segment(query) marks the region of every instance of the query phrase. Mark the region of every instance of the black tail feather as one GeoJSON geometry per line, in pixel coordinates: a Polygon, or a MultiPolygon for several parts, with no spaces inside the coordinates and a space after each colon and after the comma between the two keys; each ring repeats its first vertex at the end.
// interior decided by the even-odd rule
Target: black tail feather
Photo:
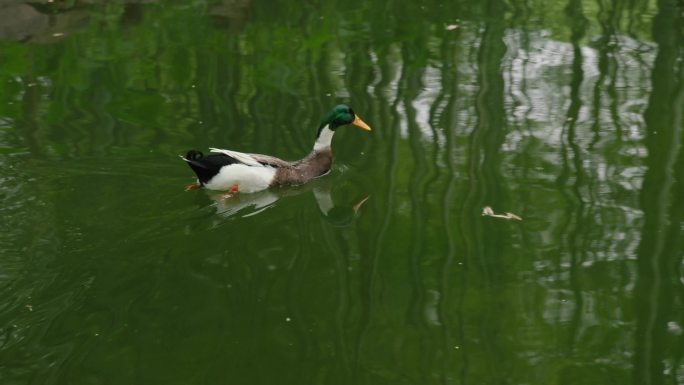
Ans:
{"type": "Polygon", "coordinates": [[[205,156],[201,151],[195,150],[189,150],[183,159],[185,160],[196,175],[201,185],[203,185],[210,181],[213,177],[219,173],[222,167],[239,162],[230,156],[223,154],[212,154],[205,156]]]}
{"type": "Polygon", "coordinates": [[[204,155],[201,151],[195,150],[189,150],[186,155],[185,158],[188,160],[198,160],[203,158],[205,156],[204,155]]]}

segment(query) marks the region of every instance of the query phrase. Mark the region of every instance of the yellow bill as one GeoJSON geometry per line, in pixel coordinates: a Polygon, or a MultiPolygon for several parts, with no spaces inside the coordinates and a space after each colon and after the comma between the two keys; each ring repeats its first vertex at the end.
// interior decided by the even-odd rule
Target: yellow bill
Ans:
{"type": "Polygon", "coordinates": [[[362,129],[367,131],[371,131],[371,128],[356,115],[355,114],[355,118],[352,124],[357,126],[362,129]]]}

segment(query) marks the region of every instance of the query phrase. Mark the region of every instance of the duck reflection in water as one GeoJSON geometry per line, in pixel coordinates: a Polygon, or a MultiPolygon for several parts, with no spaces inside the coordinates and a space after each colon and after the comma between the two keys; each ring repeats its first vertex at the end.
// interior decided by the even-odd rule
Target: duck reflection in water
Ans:
{"type": "Polygon", "coordinates": [[[241,194],[237,192],[220,193],[207,191],[208,196],[212,199],[217,214],[225,218],[238,217],[249,217],[260,214],[270,208],[274,207],[280,199],[297,196],[312,191],[317,205],[324,219],[332,225],[342,227],[351,224],[370,195],[366,193],[360,195],[350,203],[336,205],[332,197],[330,180],[317,180],[303,186],[276,188],[248,194],[241,194]]]}

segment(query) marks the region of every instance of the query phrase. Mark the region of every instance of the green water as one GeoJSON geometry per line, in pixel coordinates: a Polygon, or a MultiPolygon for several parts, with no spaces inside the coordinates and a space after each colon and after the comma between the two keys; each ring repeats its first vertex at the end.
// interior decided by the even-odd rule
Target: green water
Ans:
{"type": "Polygon", "coordinates": [[[221,1],[0,3],[0,384],[684,384],[684,5],[676,0],[526,1],[289,1],[221,1]],[[220,147],[298,159],[311,149],[319,120],[331,106],[347,102],[374,131],[340,128],[334,142],[335,161],[331,174],[305,186],[223,200],[205,191],[184,192],[194,174],[177,156],[192,148],[220,147]],[[522,217],[520,222],[480,215],[485,206],[522,217]]]}

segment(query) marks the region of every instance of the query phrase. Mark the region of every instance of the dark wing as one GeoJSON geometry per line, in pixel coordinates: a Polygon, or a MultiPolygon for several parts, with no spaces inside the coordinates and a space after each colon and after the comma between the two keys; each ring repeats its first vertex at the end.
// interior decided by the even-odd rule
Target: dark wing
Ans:
{"type": "Polygon", "coordinates": [[[262,167],[267,166],[277,168],[284,167],[288,167],[293,164],[278,158],[266,155],[245,153],[229,150],[210,148],[211,152],[223,154],[231,157],[244,164],[249,166],[262,167]]]}
{"type": "Polygon", "coordinates": [[[259,154],[248,154],[258,162],[263,165],[269,166],[277,168],[288,167],[292,166],[292,162],[290,162],[271,156],[259,154]]]}

